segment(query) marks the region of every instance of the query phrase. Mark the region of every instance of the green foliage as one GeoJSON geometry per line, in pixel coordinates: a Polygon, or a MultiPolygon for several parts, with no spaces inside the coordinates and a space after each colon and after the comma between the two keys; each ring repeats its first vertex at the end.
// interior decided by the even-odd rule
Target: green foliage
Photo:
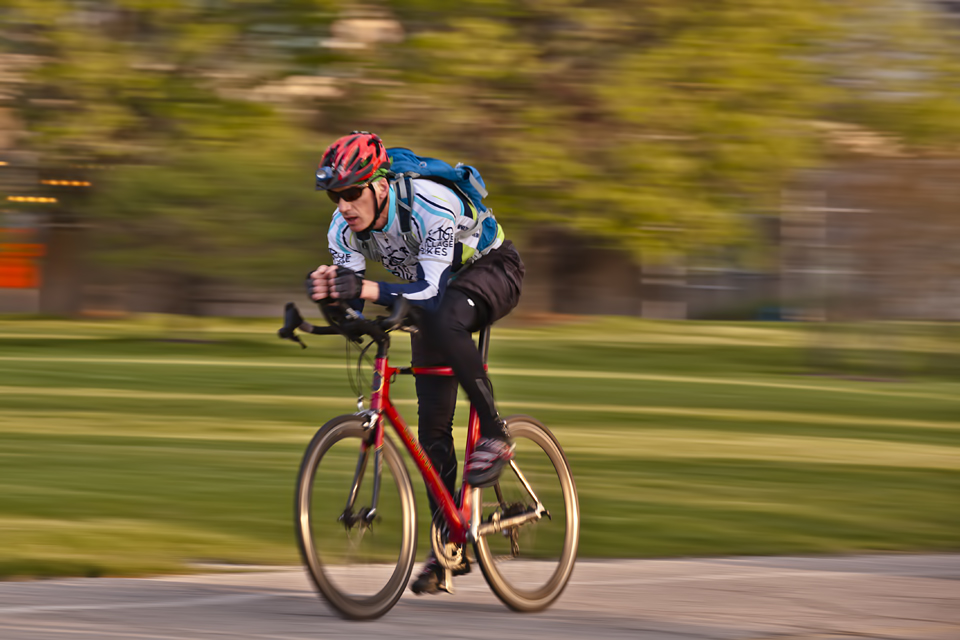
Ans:
{"type": "Polygon", "coordinates": [[[848,19],[859,26],[857,30],[849,29],[843,42],[834,43],[830,51],[841,71],[836,74],[843,98],[837,104],[838,118],[903,137],[907,142],[955,150],[960,136],[960,59],[957,55],[957,25],[930,11],[931,7],[923,3],[897,2],[876,0],[868,6],[851,11],[848,19]]]}
{"type": "Polygon", "coordinates": [[[470,3],[456,6],[457,18],[438,10],[431,24],[421,23],[405,44],[385,53],[404,74],[405,85],[378,94],[388,135],[413,127],[418,144],[456,151],[483,168],[508,215],[563,222],[588,233],[612,238],[640,254],[679,254],[737,242],[746,230],[741,213],[773,204],[783,181],[798,167],[815,161],[816,145],[803,121],[816,117],[832,93],[823,82],[825,67],[814,55],[834,31],[832,3],[757,0],[745,3],[674,3],[637,0],[608,6],[575,2],[470,3]]]}
{"type": "Polygon", "coordinates": [[[15,89],[20,118],[31,134],[26,143],[37,153],[41,170],[56,177],[71,176],[89,165],[113,167],[96,173],[93,198],[58,195],[61,205],[49,213],[68,220],[82,219],[92,227],[91,245],[98,262],[117,265],[117,273],[147,271],[184,282],[217,280],[250,285],[272,284],[300,273],[323,257],[323,224],[317,216],[317,196],[310,187],[311,160],[306,153],[309,137],[275,112],[274,105],[259,101],[254,89],[336,58],[330,51],[316,46],[316,33],[331,21],[323,0],[208,2],[188,0],[104,0],[92,3],[12,1],[5,3],[5,27],[2,31],[8,50],[32,57],[15,89]]]}
{"type": "Polygon", "coordinates": [[[389,138],[454,155],[481,166],[496,196],[492,204],[509,219],[559,222],[614,241],[640,255],[704,255],[752,239],[745,212],[776,212],[782,187],[801,169],[819,163],[823,150],[810,125],[820,119],[868,124],[918,142],[960,139],[955,56],[928,11],[913,9],[908,27],[899,23],[904,11],[888,2],[854,3],[790,0],[753,0],[738,3],[649,0],[588,4],[576,1],[458,3],[454,9],[425,1],[391,5],[412,29],[406,43],[383,51],[380,76],[394,79],[399,71],[404,83],[359,93],[352,99],[382,106],[370,116],[389,138]]]}
{"type": "Polygon", "coordinates": [[[7,0],[5,38],[11,51],[39,57],[39,63],[18,93],[19,110],[34,137],[31,144],[44,154],[45,165],[63,161],[151,162],[151,154],[159,149],[199,142],[239,140],[271,110],[246,98],[250,89],[270,80],[333,57],[307,38],[329,20],[322,0],[301,0],[279,3],[257,0],[238,2],[196,2],[192,0],[105,0],[82,4],[61,0],[38,3],[27,0],[7,0]]]}
{"type": "MultiPolygon", "coordinates": [[[[563,224],[650,258],[682,255],[697,263],[719,254],[725,264],[755,240],[748,214],[776,212],[782,187],[802,169],[819,164],[824,151],[814,125],[825,120],[864,125],[916,144],[953,145],[960,137],[960,64],[952,36],[938,24],[930,6],[884,0],[862,3],[821,0],[625,0],[620,2],[571,0],[386,1],[364,6],[333,0],[245,1],[98,0],[94,2],[4,0],[2,37],[6,50],[35,57],[23,82],[8,87],[44,166],[97,162],[149,165],[170,189],[208,172],[207,194],[187,206],[171,206],[158,185],[144,185],[146,172],[127,171],[97,203],[111,219],[143,217],[169,230],[197,235],[192,245],[208,249],[230,236],[221,251],[197,253],[178,268],[206,274],[220,270],[203,259],[275,239],[261,225],[197,224],[195,210],[230,201],[235,183],[215,178],[224,157],[256,143],[256,132],[282,130],[261,89],[295,75],[330,82],[329,96],[283,100],[284,110],[297,116],[290,129],[311,128],[327,140],[353,129],[375,130],[392,143],[480,167],[491,188],[491,204],[511,230],[515,222],[563,224]],[[379,38],[372,32],[395,17],[404,38],[379,38]]],[[[278,169],[244,187],[250,204],[273,202],[301,169],[266,142],[263,158],[275,158],[278,169]]],[[[144,223],[128,219],[128,258],[139,265],[150,254],[144,223]]]]}
{"type": "Polygon", "coordinates": [[[126,269],[161,272],[168,276],[194,277],[223,282],[241,282],[248,286],[288,284],[326,256],[324,220],[333,205],[310,189],[311,167],[316,146],[297,138],[283,125],[267,127],[263,124],[244,141],[220,145],[204,145],[200,149],[170,150],[157,165],[119,167],[104,176],[104,186],[86,207],[87,217],[97,225],[98,258],[126,269]]]}

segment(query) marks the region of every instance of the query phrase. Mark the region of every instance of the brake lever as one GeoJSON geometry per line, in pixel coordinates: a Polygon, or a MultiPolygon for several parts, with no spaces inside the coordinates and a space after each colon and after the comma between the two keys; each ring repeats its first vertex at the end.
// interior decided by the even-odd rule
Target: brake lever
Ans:
{"type": "Polygon", "coordinates": [[[294,303],[289,302],[285,305],[284,316],[284,325],[277,333],[278,337],[298,343],[302,349],[306,349],[307,345],[302,341],[296,333],[296,328],[302,328],[305,323],[294,303]]]}
{"type": "Polygon", "coordinates": [[[286,328],[282,328],[277,332],[279,338],[283,339],[298,343],[302,349],[306,349],[308,347],[295,332],[292,328],[288,332],[286,328]]]}

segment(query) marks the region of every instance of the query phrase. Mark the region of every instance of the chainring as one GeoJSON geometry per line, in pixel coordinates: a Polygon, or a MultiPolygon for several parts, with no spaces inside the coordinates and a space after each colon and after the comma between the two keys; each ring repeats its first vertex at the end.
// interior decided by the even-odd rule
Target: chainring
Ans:
{"type": "Polygon", "coordinates": [[[438,512],[433,519],[430,532],[431,545],[435,556],[440,565],[448,569],[452,570],[460,567],[463,561],[464,551],[463,547],[449,541],[447,526],[442,514],[438,512]]]}

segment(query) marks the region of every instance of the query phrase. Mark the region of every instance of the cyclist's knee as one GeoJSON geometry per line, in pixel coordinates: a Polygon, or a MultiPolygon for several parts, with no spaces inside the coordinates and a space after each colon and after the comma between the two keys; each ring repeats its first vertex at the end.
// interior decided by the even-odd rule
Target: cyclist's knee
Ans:
{"type": "Polygon", "coordinates": [[[420,442],[428,456],[437,468],[437,471],[442,473],[442,467],[449,466],[451,459],[455,465],[456,461],[454,446],[452,438],[448,439],[444,438],[428,442],[420,442]]]}

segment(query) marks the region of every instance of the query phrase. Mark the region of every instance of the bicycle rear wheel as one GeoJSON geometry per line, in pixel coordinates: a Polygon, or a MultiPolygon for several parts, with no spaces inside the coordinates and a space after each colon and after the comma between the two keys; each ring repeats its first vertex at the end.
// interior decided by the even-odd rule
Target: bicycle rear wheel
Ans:
{"type": "Polygon", "coordinates": [[[382,448],[381,481],[378,503],[374,514],[370,517],[376,460],[373,447],[363,456],[362,445],[368,433],[360,416],[348,415],[331,420],[319,430],[307,448],[300,468],[295,505],[295,525],[302,557],[317,588],[325,600],[344,617],[351,619],[370,619],[383,616],[401,596],[412,571],[416,549],[416,513],[414,493],[410,478],[396,445],[386,437],[382,448]],[[357,495],[349,509],[350,496],[355,489],[357,495]]]}
{"type": "Polygon", "coordinates": [[[536,511],[537,499],[549,515],[481,537],[473,546],[485,579],[498,598],[513,610],[525,612],[542,610],[551,604],[564,590],[574,567],[579,539],[579,506],[574,480],[562,450],[555,438],[541,423],[527,416],[511,416],[504,421],[516,445],[514,462],[503,470],[498,484],[481,490],[481,522],[490,522],[536,511]],[[524,486],[524,478],[533,493],[524,486]]]}

